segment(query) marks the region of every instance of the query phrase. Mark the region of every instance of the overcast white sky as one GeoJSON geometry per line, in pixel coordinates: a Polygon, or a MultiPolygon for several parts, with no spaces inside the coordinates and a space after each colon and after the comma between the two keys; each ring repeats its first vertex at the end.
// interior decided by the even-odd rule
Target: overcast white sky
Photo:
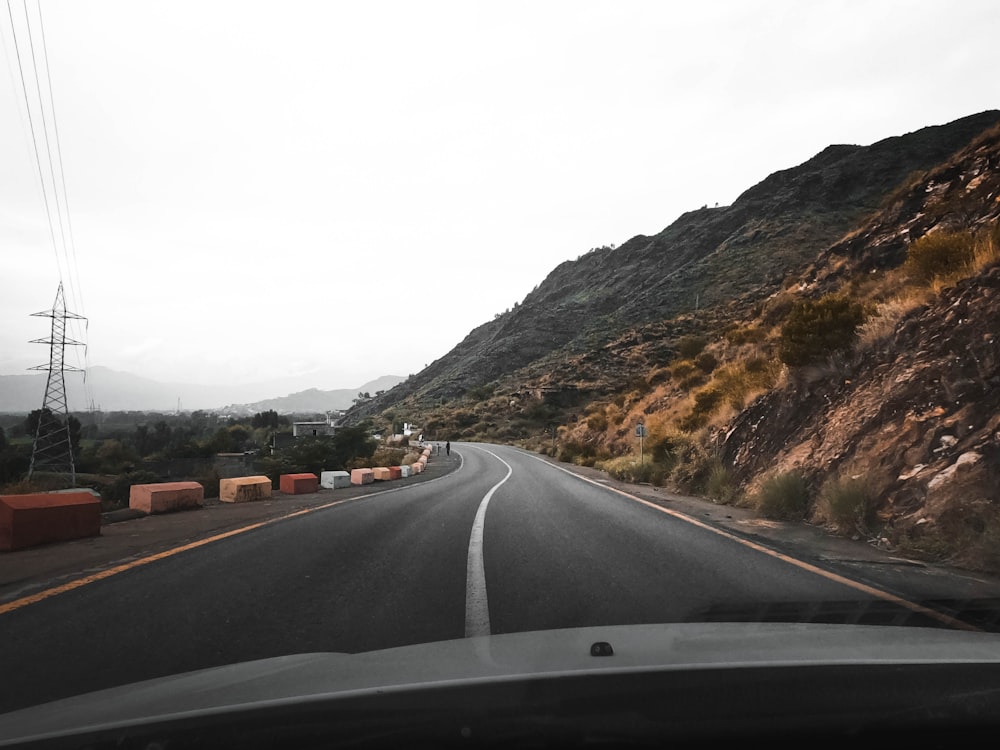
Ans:
{"type": "Polygon", "coordinates": [[[74,248],[63,248],[31,58],[34,44],[57,180],[60,184],[36,0],[5,0],[0,12],[0,259],[0,375],[47,361],[47,349],[27,340],[48,336],[47,320],[28,316],[51,306],[60,277],[66,282],[70,308],[89,317],[87,358],[68,355],[69,362],[110,367],[161,380],[199,383],[250,382],[317,371],[316,388],[352,387],[383,374],[408,375],[446,353],[476,326],[519,301],[557,265],[594,247],[660,231],[686,210],[731,201],[773,171],[797,165],[832,143],[865,144],[995,107],[1000,5],[995,0],[790,2],[541,2],[321,2],[40,0],[63,166],[74,248]],[[50,237],[12,31],[16,31],[56,239],[50,237]]]}

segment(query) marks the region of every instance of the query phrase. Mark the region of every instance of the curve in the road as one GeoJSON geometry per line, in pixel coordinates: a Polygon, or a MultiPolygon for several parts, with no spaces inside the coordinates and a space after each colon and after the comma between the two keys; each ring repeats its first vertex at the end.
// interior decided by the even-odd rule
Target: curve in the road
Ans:
{"type": "Polygon", "coordinates": [[[485,518],[488,505],[495,492],[510,478],[513,472],[512,466],[491,451],[482,448],[478,448],[501,462],[507,469],[506,475],[498,482],[492,486],[480,502],[471,532],[468,552],[465,633],[466,637],[490,635],[491,631],[483,552],[485,518]]]}

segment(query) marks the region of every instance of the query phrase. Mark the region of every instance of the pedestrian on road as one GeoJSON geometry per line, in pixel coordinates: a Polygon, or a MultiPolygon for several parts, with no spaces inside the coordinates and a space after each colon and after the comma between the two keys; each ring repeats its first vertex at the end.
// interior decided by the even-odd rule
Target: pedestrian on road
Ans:
{"type": "Polygon", "coordinates": [[[446,455],[450,456],[450,441],[446,441],[445,447],[446,449],[446,455]]]}

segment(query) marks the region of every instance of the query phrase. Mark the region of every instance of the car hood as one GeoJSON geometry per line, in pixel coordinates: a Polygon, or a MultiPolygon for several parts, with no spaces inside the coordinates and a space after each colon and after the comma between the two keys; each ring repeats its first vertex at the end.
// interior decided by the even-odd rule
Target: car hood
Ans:
{"type": "Polygon", "coordinates": [[[0,715],[0,745],[68,736],[200,716],[255,710],[306,701],[389,695],[399,691],[567,676],[699,671],[741,668],[834,665],[876,665],[1000,663],[1000,637],[996,634],[910,627],[763,623],[685,623],[680,624],[591,627],[505,634],[407,646],[357,654],[307,653],[251,661],[164,677],[87,694],[0,715]],[[609,644],[612,654],[593,655],[596,643],[609,644]]]}

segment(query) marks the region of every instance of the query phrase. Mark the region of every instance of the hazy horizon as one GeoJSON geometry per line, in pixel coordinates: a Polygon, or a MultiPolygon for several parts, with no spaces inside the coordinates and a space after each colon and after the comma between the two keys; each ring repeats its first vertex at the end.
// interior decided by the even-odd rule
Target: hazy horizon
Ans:
{"type": "Polygon", "coordinates": [[[6,170],[0,180],[0,276],[7,281],[0,307],[0,374],[17,374],[47,361],[48,349],[28,341],[48,337],[48,320],[29,316],[51,306],[60,279],[65,281],[69,308],[89,318],[68,332],[89,346],[68,348],[67,363],[100,366],[170,382],[241,385],[332,372],[339,384],[367,382],[384,373],[414,374],[455,347],[471,330],[522,300],[553,268],[593,248],[659,232],[688,209],[727,203],[774,172],[800,164],[834,143],[866,144],[996,107],[988,82],[1000,4],[972,0],[942,8],[935,2],[715,2],[682,6],[658,2],[346,3],[177,2],[163,5],[111,0],[42,0],[15,9],[0,27],[8,74],[0,85],[0,126],[6,170]]]}

